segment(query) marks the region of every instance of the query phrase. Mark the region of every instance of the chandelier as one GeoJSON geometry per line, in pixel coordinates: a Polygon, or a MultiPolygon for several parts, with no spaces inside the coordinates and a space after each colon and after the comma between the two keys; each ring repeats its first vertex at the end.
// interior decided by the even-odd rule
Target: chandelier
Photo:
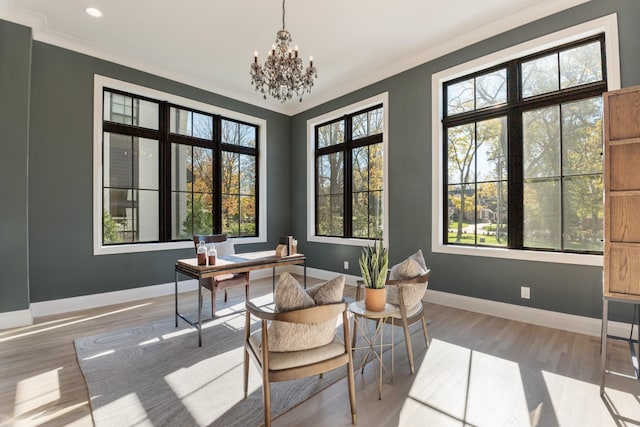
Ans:
{"type": "Polygon", "coordinates": [[[292,39],[290,34],[285,28],[285,0],[283,0],[282,11],[282,29],[277,32],[275,43],[269,53],[266,62],[262,65],[258,63],[258,52],[254,52],[254,61],[251,65],[250,73],[255,90],[261,92],[265,100],[268,94],[272,97],[282,102],[292,99],[295,95],[302,102],[302,96],[305,92],[310,93],[314,80],[317,76],[317,72],[313,64],[313,60],[311,56],[309,66],[305,69],[302,61],[298,56],[298,47],[291,48],[292,39]]]}

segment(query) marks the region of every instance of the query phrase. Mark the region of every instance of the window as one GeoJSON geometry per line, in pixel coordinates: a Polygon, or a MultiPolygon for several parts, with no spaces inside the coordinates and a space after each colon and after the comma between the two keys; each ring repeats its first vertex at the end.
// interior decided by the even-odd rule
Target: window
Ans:
{"type": "Polygon", "coordinates": [[[602,151],[602,107],[601,94],[606,91],[603,39],[601,35],[510,62],[445,83],[443,89],[445,102],[443,123],[447,180],[445,187],[448,201],[444,241],[449,244],[602,253],[603,210],[602,151]]]}
{"type": "Polygon", "coordinates": [[[192,234],[225,233],[232,237],[241,237],[248,242],[260,241],[264,228],[259,219],[260,200],[259,195],[260,166],[263,162],[259,155],[261,126],[238,114],[222,115],[212,111],[210,106],[175,97],[170,101],[160,101],[162,93],[154,92],[155,98],[138,93],[120,90],[118,82],[109,80],[114,85],[96,84],[96,95],[101,98],[99,153],[95,155],[102,171],[97,177],[101,195],[100,208],[102,212],[96,247],[116,250],[96,253],[116,253],[118,247],[134,245],[165,248],[192,247],[192,234]],[[185,242],[177,246],[171,242],[185,242]]]}
{"type": "Polygon", "coordinates": [[[602,92],[619,85],[619,71],[606,61],[605,50],[610,51],[608,58],[617,58],[615,20],[613,16],[562,31],[562,36],[551,35],[457,67],[434,75],[433,80],[441,89],[435,94],[439,102],[433,104],[442,114],[434,132],[434,145],[434,164],[439,173],[434,179],[434,196],[437,200],[438,211],[434,210],[433,252],[441,252],[599,265],[601,258],[587,258],[602,253],[603,208],[602,199],[602,92]],[[565,41],[549,49],[555,36],[565,41]],[[529,255],[518,255],[513,249],[526,250],[529,255]],[[562,253],[552,258],[543,253],[562,253]],[[481,61],[492,65],[482,68],[481,61]],[[495,59],[504,53],[502,62],[495,59]],[[465,66],[474,71],[464,73],[465,66]],[[584,262],[574,256],[587,257],[584,262]],[[535,50],[535,44],[545,47],[535,50]]]}
{"type": "Polygon", "coordinates": [[[386,96],[374,98],[354,106],[308,121],[310,136],[310,173],[311,190],[309,232],[310,240],[363,245],[385,237],[386,207],[384,190],[386,181],[385,142],[386,117],[385,106],[386,96]]]}

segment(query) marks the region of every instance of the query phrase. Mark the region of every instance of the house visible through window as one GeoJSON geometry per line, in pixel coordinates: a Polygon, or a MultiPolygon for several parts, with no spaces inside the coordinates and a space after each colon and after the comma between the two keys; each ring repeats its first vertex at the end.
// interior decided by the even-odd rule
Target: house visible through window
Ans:
{"type": "Polygon", "coordinates": [[[602,93],[607,90],[603,34],[511,61],[443,83],[443,133],[444,197],[443,240],[445,244],[586,253],[601,253],[603,224],[602,131],[602,93]]]}
{"type": "Polygon", "coordinates": [[[226,233],[232,237],[258,236],[258,126],[240,121],[112,89],[104,89],[103,96],[102,185],[103,199],[102,244],[107,245],[191,240],[193,234],[226,233]]]}

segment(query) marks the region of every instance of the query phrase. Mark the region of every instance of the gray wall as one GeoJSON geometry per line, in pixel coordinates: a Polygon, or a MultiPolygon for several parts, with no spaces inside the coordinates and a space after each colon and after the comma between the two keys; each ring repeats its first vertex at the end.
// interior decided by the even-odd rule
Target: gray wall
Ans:
{"type": "MultiPolygon", "coordinates": [[[[638,57],[640,38],[640,2],[636,0],[594,0],[585,4],[467,47],[292,117],[292,165],[294,176],[305,176],[306,121],[310,119],[385,91],[389,92],[389,208],[390,262],[395,264],[421,247],[432,271],[430,288],[457,294],[591,317],[600,317],[602,302],[602,267],[593,267],[431,253],[431,161],[431,98],[431,77],[434,73],[531,39],[618,11],[620,43],[622,86],[640,84],[640,64],[638,57]],[[520,300],[520,285],[531,286],[531,300],[520,300]]],[[[310,258],[310,266],[343,273],[343,260],[350,260],[350,274],[359,275],[357,264],[360,248],[344,246],[332,247],[326,244],[303,241],[306,231],[306,187],[304,181],[298,180],[293,185],[294,232],[299,238],[301,250],[310,258]]],[[[612,305],[610,318],[629,321],[631,305],[612,305]]]]}
{"type": "Polygon", "coordinates": [[[189,98],[261,118],[267,120],[268,182],[267,192],[269,243],[249,245],[241,250],[275,247],[278,235],[289,234],[290,195],[288,166],[290,162],[289,151],[289,117],[115,64],[39,42],[34,42],[32,60],[29,165],[30,170],[29,187],[30,280],[31,302],[35,302],[145,286],[173,281],[173,265],[176,259],[193,256],[193,250],[177,250],[93,256],[92,233],[93,95],[93,75],[98,74],[189,98]]]}
{"type": "Polygon", "coordinates": [[[27,162],[29,119],[29,78],[31,62],[32,29],[0,20],[0,100],[0,186],[0,313],[28,309],[29,303],[28,247],[27,218],[27,162]]]}

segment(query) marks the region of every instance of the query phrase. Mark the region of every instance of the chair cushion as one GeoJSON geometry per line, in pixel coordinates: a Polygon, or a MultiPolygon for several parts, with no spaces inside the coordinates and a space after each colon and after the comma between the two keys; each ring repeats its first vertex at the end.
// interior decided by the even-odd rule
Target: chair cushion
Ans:
{"type": "MultiPolygon", "coordinates": [[[[316,305],[335,303],[342,301],[345,279],[343,274],[321,285],[315,286],[306,291],[290,273],[282,273],[279,278],[274,295],[275,311],[283,312],[312,307],[316,305]]],[[[268,328],[269,348],[270,352],[284,352],[305,350],[319,347],[329,344],[335,336],[337,319],[311,324],[299,324],[277,321],[272,321],[268,328]]]]}
{"type": "MultiPolygon", "coordinates": [[[[329,344],[305,350],[285,352],[269,352],[269,370],[278,370],[301,366],[318,362],[345,354],[345,345],[336,335],[329,344]]],[[[249,342],[258,358],[262,359],[261,346],[261,332],[258,330],[250,335],[249,342]]]]}
{"type": "MultiPolygon", "coordinates": [[[[400,302],[399,292],[403,292],[403,297],[405,304],[405,308],[409,311],[413,311],[421,301],[427,289],[427,282],[423,283],[417,283],[395,286],[387,286],[387,302],[394,305],[399,306],[400,302]]],[[[390,272],[389,280],[397,280],[410,279],[423,274],[427,271],[426,265],[421,249],[400,263],[393,266],[390,272]]]]}

